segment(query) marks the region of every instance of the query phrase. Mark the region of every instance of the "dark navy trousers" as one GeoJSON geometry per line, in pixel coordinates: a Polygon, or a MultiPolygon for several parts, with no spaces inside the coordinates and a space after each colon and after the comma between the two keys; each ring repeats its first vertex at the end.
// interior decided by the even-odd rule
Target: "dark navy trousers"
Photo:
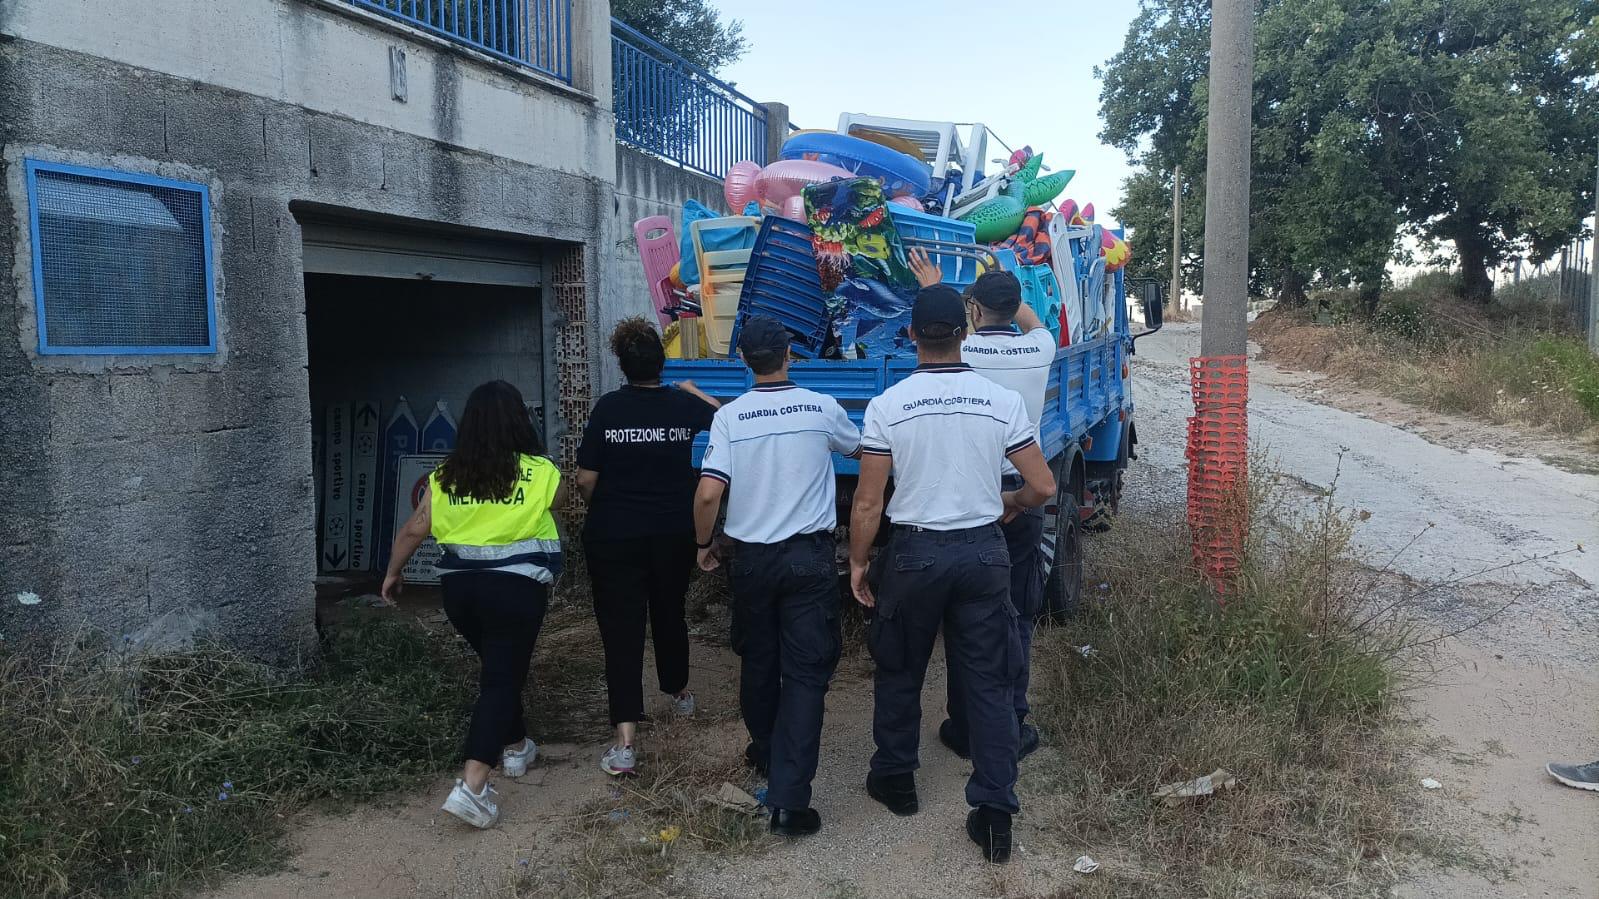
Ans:
{"type": "Polygon", "coordinates": [[[918,769],[922,687],[938,633],[942,626],[951,670],[958,676],[969,724],[973,771],[966,788],[967,803],[1016,813],[1019,807],[1015,791],[1019,731],[1014,709],[1014,682],[1023,658],[1017,627],[1017,613],[1010,601],[1010,558],[998,524],[955,531],[930,531],[898,526],[875,564],[876,611],[867,636],[876,666],[874,682],[874,739],[877,747],[870,766],[875,775],[902,774],[918,769]]]}
{"type": "MultiPolygon", "coordinates": [[[[1017,612],[1018,634],[1023,660],[1014,683],[1014,706],[1018,723],[1024,721],[1030,711],[1026,696],[1030,680],[1030,653],[1035,620],[1042,608],[1046,573],[1041,545],[1044,527],[1044,514],[1042,508],[1026,510],[1010,522],[1001,525],[1011,562],[1010,583],[1010,599],[1017,612]]],[[[965,706],[960,700],[963,689],[957,668],[950,664],[947,683],[948,715],[953,724],[955,739],[965,739],[969,730],[965,706]]],[[[1023,485],[1017,476],[1006,476],[1003,489],[1016,490],[1023,485]]]]}
{"type": "Polygon", "coordinates": [[[840,595],[833,534],[824,531],[797,536],[776,544],[737,543],[730,569],[734,601],[732,647],[741,658],[740,707],[757,755],[767,757],[769,766],[767,805],[785,810],[810,807],[813,779],[817,770],[825,695],[841,654],[840,595]]]}

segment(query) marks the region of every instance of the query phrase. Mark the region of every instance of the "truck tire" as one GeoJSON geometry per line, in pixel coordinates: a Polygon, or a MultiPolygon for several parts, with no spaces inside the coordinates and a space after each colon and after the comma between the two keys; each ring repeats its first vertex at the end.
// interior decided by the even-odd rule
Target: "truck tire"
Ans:
{"type": "Polygon", "coordinates": [[[1069,467],[1057,477],[1057,495],[1053,504],[1046,507],[1045,550],[1051,561],[1046,579],[1044,603],[1039,615],[1042,622],[1058,624],[1077,611],[1083,595],[1083,545],[1079,498],[1083,486],[1069,467]]]}

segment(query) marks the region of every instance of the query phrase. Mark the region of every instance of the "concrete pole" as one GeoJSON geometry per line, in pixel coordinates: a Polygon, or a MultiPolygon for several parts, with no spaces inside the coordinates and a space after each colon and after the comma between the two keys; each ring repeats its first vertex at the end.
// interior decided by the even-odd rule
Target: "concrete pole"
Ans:
{"type": "Polygon", "coordinates": [[[1595,219],[1594,226],[1595,232],[1594,251],[1591,255],[1593,263],[1590,267],[1590,294],[1588,306],[1588,340],[1590,351],[1595,355],[1599,355],[1599,159],[1596,159],[1595,210],[1595,219]]]}
{"type": "Polygon", "coordinates": [[[1253,31],[1253,0],[1213,0],[1208,113],[1206,209],[1203,286],[1204,312],[1199,355],[1207,357],[1246,354],[1247,339],[1250,161],[1252,126],[1253,31]]]}
{"type": "Polygon", "coordinates": [[[1180,264],[1182,249],[1182,206],[1181,202],[1182,172],[1180,165],[1175,167],[1172,206],[1172,217],[1173,231],[1169,305],[1174,311],[1183,308],[1181,272],[1180,264]]]}
{"type": "Polygon", "coordinates": [[[781,149],[789,134],[789,108],[786,104],[775,102],[768,102],[761,104],[766,114],[766,159],[762,161],[763,165],[776,161],[780,158],[781,149]]]}

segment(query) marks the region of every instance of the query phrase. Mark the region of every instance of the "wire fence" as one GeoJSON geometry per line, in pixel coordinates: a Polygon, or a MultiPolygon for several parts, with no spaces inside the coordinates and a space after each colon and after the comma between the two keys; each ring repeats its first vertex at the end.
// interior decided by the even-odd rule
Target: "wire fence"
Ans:
{"type": "Polygon", "coordinates": [[[1508,263],[1496,273],[1496,301],[1520,313],[1535,315],[1552,328],[1586,336],[1590,320],[1590,306],[1593,301],[1594,256],[1595,244],[1590,238],[1577,239],[1548,259],[1538,263],[1518,259],[1508,263]]]}

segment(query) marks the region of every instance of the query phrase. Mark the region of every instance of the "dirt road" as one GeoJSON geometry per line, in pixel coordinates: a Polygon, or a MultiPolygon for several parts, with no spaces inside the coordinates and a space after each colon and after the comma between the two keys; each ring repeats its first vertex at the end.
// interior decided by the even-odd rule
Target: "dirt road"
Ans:
{"type": "MultiPolygon", "coordinates": [[[[1436,633],[1467,627],[1514,600],[1502,615],[1440,644],[1429,661],[1433,674],[1415,696],[1414,711],[1436,743],[1428,773],[1444,786],[1424,798],[1438,826],[1462,829],[1481,846],[1474,869],[1421,874],[1402,886],[1399,896],[1463,899],[1512,896],[1599,896],[1599,795],[1557,787],[1541,770],[1546,759],[1599,759],[1599,477],[1571,473],[1534,459],[1461,443],[1460,434],[1485,435],[1492,427],[1431,415],[1426,436],[1335,407],[1335,394],[1312,376],[1280,372],[1259,362],[1252,364],[1250,411],[1252,444],[1268,453],[1283,472],[1314,491],[1334,488],[1340,505],[1372,513],[1355,534],[1368,561],[1438,588],[1421,596],[1420,612],[1436,633]],[[1506,871],[1511,879],[1495,883],[1483,875],[1506,871]]],[[[1185,364],[1198,350],[1198,326],[1187,323],[1142,340],[1136,378],[1142,461],[1161,474],[1181,471],[1182,446],[1171,429],[1190,411],[1185,364]]],[[[1492,443],[1515,447],[1515,433],[1501,428],[1492,443]]]]}
{"type": "MultiPolygon", "coordinates": [[[[1414,711],[1435,741],[1423,765],[1443,788],[1423,795],[1429,826],[1464,832],[1477,847],[1466,866],[1412,872],[1396,894],[1410,897],[1599,896],[1599,796],[1556,787],[1541,773],[1544,760],[1599,758],[1599,600],[1599,480],[1490,451],[1452,449],[1403,430],[1305,399],[1318,389],[1306,379],[1256,366],[1252,398],[1253,435],[1288,476],[1314,492],[1336,485],[1341,504],[1372,513],[1356,537],[1371,559],[1419,582],[1448,585],[1425,595],[1420,614],[1437,633],[1461,628],[1516,597],[1516,604],[1486,624],[1439,644],[1429,685],[1418,688],[1414,711]],[[1499,566],[1534,556],[1551,556],[1507,568],[1499,566]]],[[[923,813],[897,820],[866,797],[860,785],[870,750],[870,689],[860,660],[842,669],[829,704],[816,802],[827,823],[821,835],[749,856],[695,856],[671,874],[661,888],[692,896],[968,897],[1065,895],[1072,859],[1093,847],[1043,845],[1022,817],[1017,834],[1026,851],[1006,870],[982,866],[962,831],[964,766],[935,743],[942,671],[934,672],[924,696],[923,813]]],[[[443,786],[390,807],[307,822],[292,871],[235,883],[217,895],[238,898],[503,896],[520,872],[553,870],[574,829],[574,814],[612,789],[594,765],[604,734],[588,745],[548,747],[548,757],[522,783],[504,783],[506,819],[490,834],[472,833],[436,813],[443,786]]],[[[1128,508],[1181,501],[1184,420],[1189,411],[1185,364],[1197,341],[1196,326],[1177,326],[1141,344],[1136,378],[1141,457],[1130,477],[1128,508]]],[[[711,720],[698,722],[706,757],[734,758],[744,742],[734,715],[736,668],[725,648],[697,647],[695,682],[711,720]]]]}

